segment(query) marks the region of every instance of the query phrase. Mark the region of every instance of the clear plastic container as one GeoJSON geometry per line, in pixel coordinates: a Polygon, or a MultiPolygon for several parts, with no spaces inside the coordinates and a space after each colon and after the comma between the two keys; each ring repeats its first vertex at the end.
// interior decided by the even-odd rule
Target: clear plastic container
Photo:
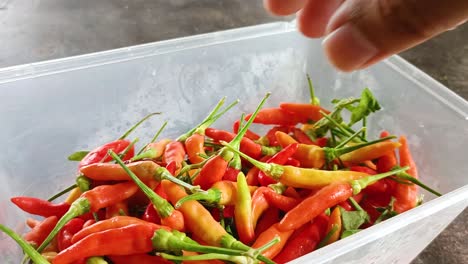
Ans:
{"type": "MultiPolygon", "coordinates": [[[[408,263],[468,205],[468,167],[464,153],[468,146],[468,103],[428,76],[398,57],[393,57],[368,69],[350,74],[339,73],[330,66],[323,55],[319,40],[304,39],[289,22],[268,24],[165,41],[93,54],[8,68],[0,70],[0,144],[3,148],[0,154],[0,222],[14,228],[18,233],[25,230],[24,220],[27,216],[9,202],[10,196],[29,195],[45,198],[72,183],[76,170],[76,163],[67,161],[66,157],[74,151],[87,149],[115,138],[142,116],[153,111],[164,112],[139,129],[135,135],[144,143],[165,120],[169,120],[169,125],[163,136],[173,137],[195,125],[221,97],[227,96],[229,100],[240,99],[242,103],[214,126],[227,128],[240,111],[251,111],[267,91],[273,92],[267,104],[273,106],[282,101],[309,101],[305,75],[310,73],[319,97],[325,106],[330,106],[330,100],[337,97],[358,96],[363,87],[370,87],[384,108],[370,120],[369,134],[375,136],[383,128],[395,133],[407,135],[423,180],[445,194],[440,199],[425,193],[426,202],[419,207],[303,257],[294,262],[335,263],[408,263]]],[[[0,251],[5,263],[17,263],[21,258],[21,250],[8,238],[0,234],[0,251]]]]}

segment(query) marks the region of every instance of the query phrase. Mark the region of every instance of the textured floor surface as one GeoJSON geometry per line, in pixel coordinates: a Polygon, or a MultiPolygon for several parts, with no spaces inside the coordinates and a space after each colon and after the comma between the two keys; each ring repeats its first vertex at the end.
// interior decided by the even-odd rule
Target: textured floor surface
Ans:
{"type": "MultiPolygon", "coordinates": [[[[15,65],[94,52],[184,36],[275,21],[282,19],[289,20],[293,18],[280,18],[269,16],[264,10],[260,0],[251,1],[231,0],[114,0],[82,0],[78,1],[66,0],[0,0],[0,67],[15,65]]],[[[401,54],[405,58],[464,98],[468,100],[468,23],[467,24],[401,54]]],[[[466,210],[414,260],[413,264],[443,264],[468,263],[468,233],[467,229],[468,211],[466,210]]]]}

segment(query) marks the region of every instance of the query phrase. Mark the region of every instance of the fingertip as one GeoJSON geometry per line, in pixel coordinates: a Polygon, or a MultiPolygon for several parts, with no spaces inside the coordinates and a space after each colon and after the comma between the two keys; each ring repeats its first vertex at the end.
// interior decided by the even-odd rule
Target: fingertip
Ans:
{"type": "Polygon", "coordinates": [[[349,72],[360,69],[378,55],[378,50],[365,36],[357,27],[350,23],[347,23],[337,29],[331,33],[323,40],[322,44],[325,53],[331,63],[340,70],[345,72],[349,72]]]}
{"type": "Polygon", "coordinates": [[[335,12],[341,5],[343,2],[343,0],[330,0],[326,1],[316,0],[309,0],[302,10],[299,11],[297,15],[298,28],[304,35],[308,37],[315,38],[323,37],[325,34],[327,25],[335,12]]]}
{"type": "Polygon", "coordinates": [[[266,10],[275,15],[281,16],[285,16],[293,14],[300,10],[300,9],[304,7],[304,6],[307,1],[305,0],[292,0],[288,1],[280,0],[263,0],[263,3],[266,10]]]}

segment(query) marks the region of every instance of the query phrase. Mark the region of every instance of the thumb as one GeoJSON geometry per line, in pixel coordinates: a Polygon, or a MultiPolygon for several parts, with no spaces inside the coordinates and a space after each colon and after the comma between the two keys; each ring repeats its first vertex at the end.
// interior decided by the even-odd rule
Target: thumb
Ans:
{"type": "Polygon", "coordinates": [[[326,30],[327,36],[323,42],[324,49],[331,62],[338,68],[344,71],[351,71],[364,68],[387,57],[412,47],[439,34],[465,22],[468,18],[468,0],[371,0],[346,0],[333,15],[328,23],[326,30]]]}

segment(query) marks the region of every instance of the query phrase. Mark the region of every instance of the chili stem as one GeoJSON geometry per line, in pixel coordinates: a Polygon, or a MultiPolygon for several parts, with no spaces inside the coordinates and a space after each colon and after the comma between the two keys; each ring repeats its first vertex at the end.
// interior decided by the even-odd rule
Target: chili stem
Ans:
{"type": "Polygon", "coordinates": [[[215,116],[217,112],[221,107],[224,103],[226,99],[226,97],[223,97],[217,104],[215,107],[208,115],[203,121],[193,128],[189,130],[189,131],[182,135],[177,138],[176,141],[184,141],[194,133],[199,127],[203,125],[210,120],[215,116]]]}
{"type": "Polygon", "coordinates": [[[51,202],[65,194],[69,192],[78,186],[75,184],[74,184],[70,186],[56,194],[49,198],[47,201],[51,202]]]}
{"type": "Polygon", "coordinates": [[[152,143],[156,141],[159,136],[165,128],[167,126],[168,122],[169,121],[165,121],[163,124],[158,130],[149,143],[148,143],[140,149],[136,156],[142,153],[147,146],[152,143]]]}
{"type": "Polygon", "coordinates": [[[108,262],[102,257],[91,257],[86,260],[86,264],[108,264],[108,262]]]}
{"type": "Polygon", "coordinates": [[[437,191],[434,190],[420,181],[416,178],[405,172],[401,172],[396,174],[396,177],[402,179],[412,182],[412,183],[417,185],[429,192],[437,196],[442,196],[442,194],[437,191]]]}
{"type": "Polygon", "coordinates": [[[357,131],[352,135],[343,141],[334,148],[340,148],[344,146],[352,140],[357,136],[359,135],[359,133],[366,131],[366,127],[363,127],[357,131]]]}
{"type": "Polygon", "coordinates": [[[391,171],[384,173],[370,176],[356,180],[354,180],[350,181],[351,186],[353,189],[353,193],[354,195],[358,194],[361,190],[365,188],[369,185],[374,183],[379,180],[398,173],[406,171],[409,167],[410,166],[406,166],[406,167],[395,169],[391,171]]]}
{"type": "Polygon", "coordinates": [[[12,230],[4,225],[0,224],[0,231],[4,232],[7,235],[11,238],[18,244],[34,263],[39,264],[51,264],[46,259],[27,242],[12,230]]]}
{"type": "Polygon", "coordinates": [[[320,105],[320,101],[319,100],[315,95],[314,88],[310,77],[309,74],[306,74],[307,79],[308,83],[309,90],[310,96],[310,103],[313,105],[320,105]]]}
{"type": "Polygon", "coordinates": [[[157,194],[137,177],[123,162],[116,153],[109,149],[109,154],[124,170],[132,179],[139,188],[144,192],[146,196],[150,199],[161,218],[165,218],[171,215],[174,209],[168,202],[157,194]]]}
{"type": "Polygon", "coordinates": [[[139,140],[139,138],[135,138],[119,155],[120,158],[124,158],[125,156],[130,150],[139,140]]]}
{"type": "Polygon", "coordinates": [[[246,263],[250,263],[253,261],[249,261],[247,256],[233,256],[221,254],[213,253],[204,254],[191,256],[176,256],[164,253],[158,253],[158,255],[159,255],[165,259],[177,261],[190,261],[211,260],[222,260],[234,263],[244,264],[246,263]]]}
{"type": "Polygon", "coordinates": [[[117,139],[122,140],[124,139],[131,133],[140,125],[145,121],[151,117],[155,115],[158,115],[162,113],[158,112],[154,112],[149,114],[144,117],[134,125],[128,130],[120,137],[117,139]]]}

